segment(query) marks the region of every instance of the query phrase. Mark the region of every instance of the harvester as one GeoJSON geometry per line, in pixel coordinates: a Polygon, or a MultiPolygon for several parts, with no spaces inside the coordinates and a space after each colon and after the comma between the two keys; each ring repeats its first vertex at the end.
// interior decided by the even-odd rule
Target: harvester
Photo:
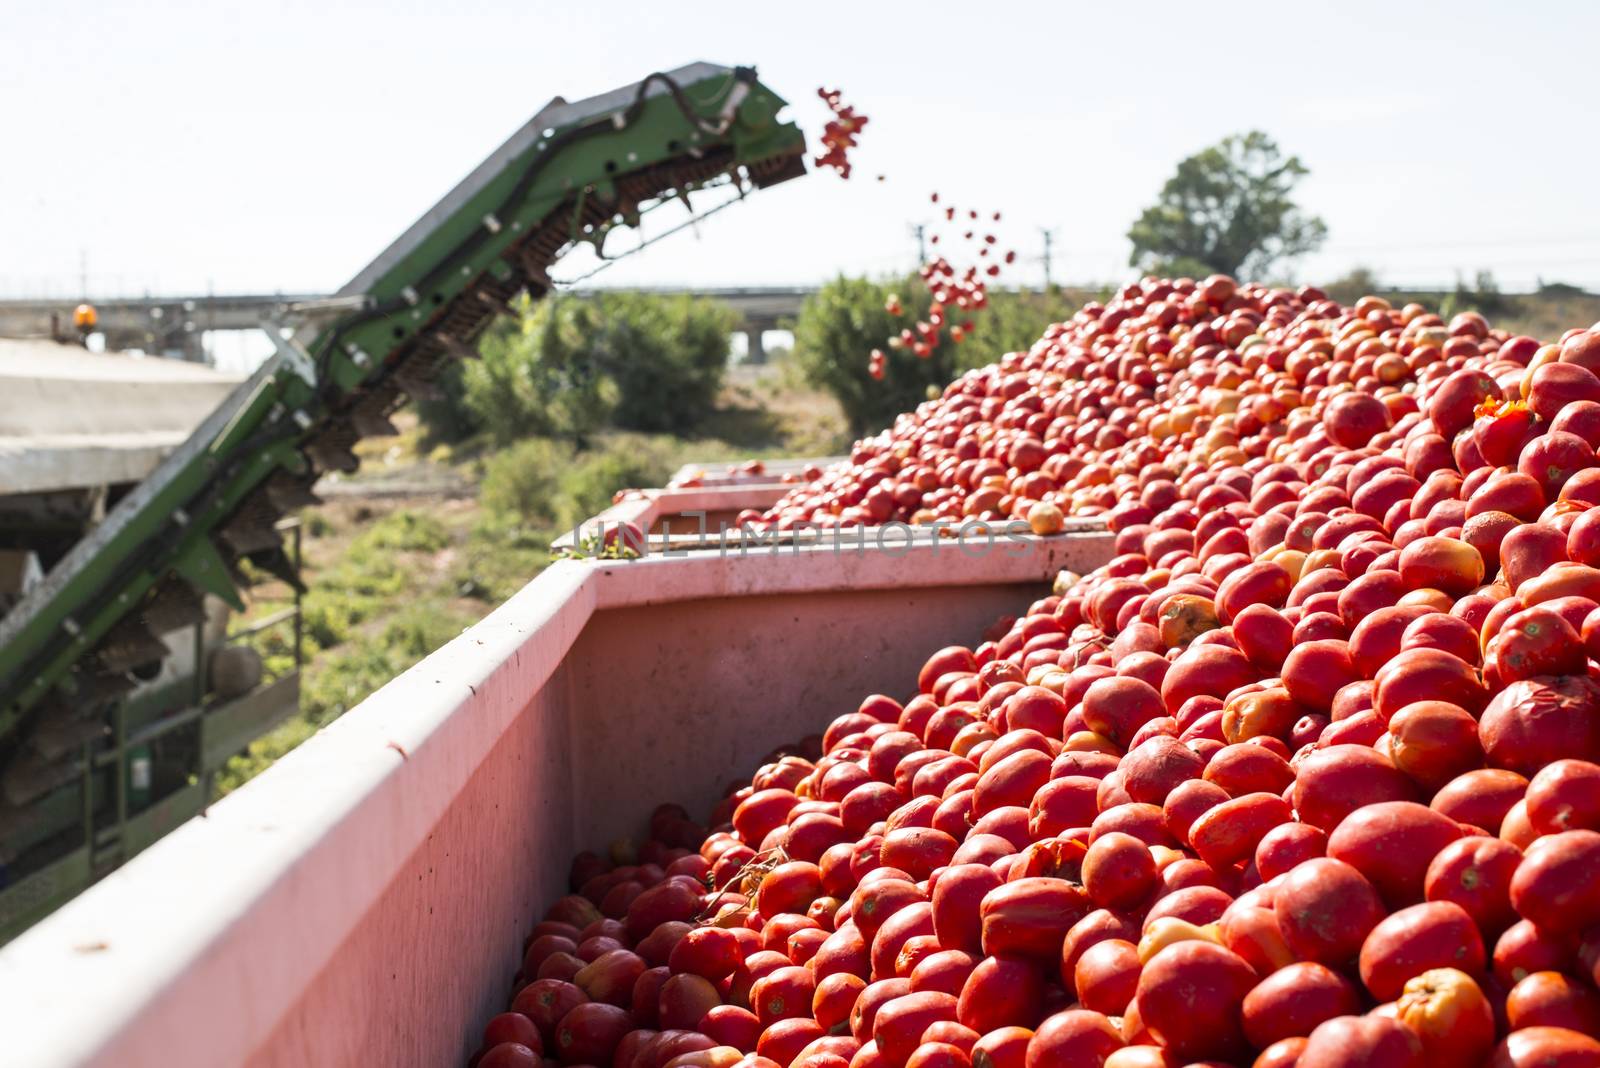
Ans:
{"type": "MultiPolygon", "coordinates": [[[[177,811],[163,811],[163,824],[192,815],[205,804],[204,776],[243,741],[234,730],[205,734],[216,696],[204,685],[133,723],[118,711],[171,653],[170,635],[204,623],[210,598],[242,610],[243,564],[300,588],[293,545],[285,545],[284,520],[317,501],[313,486],[323,474],[356,469],[355,444],[365,436],[393,433],[390,417],[411,398],[428,398],[451,361],[474,356],[477,337],[523,293],[536,300],[558,285],[550,270],[564,252],[589,244],[603,260],[617,256],[607,237],[668,203],[719,198],[716,208],[805,173],[803,134],[778,116],[786,102],[758,81],[754,69],[695,63],[586,100],[552,100],[331,298],[288,306],[283,320],[265,324],[276,351],[0,618],[0,797],[31,820],[28,855],[9,859],[10,896],[0,891],[0,938],[7,937],[125,859],[129,850],[97,854],[96,843],[110,822],[128,820],[133,783],[123,760],[130,730],[153,745],[168,726],[198,725],[202,740],[187,747],[195,765],[172,781],[188,786],[177,811]]],[[[146,784],[132,803],[138,809],[159,803],[146,784]]]]}

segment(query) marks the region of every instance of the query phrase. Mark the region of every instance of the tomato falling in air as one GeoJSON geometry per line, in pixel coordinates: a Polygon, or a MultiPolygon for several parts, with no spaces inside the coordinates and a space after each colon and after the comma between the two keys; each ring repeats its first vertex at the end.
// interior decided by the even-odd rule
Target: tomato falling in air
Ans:
{"type": "Polygon", "coordinates": [[[848,155],[857,145],[857,136],[868,122],[868,117],[842,102],[842,91],[819,88],[818,95],[833,113],[833,117],[825,125],[820,139],[825,148],[824,152],[814,158],[815,166],[833,168],[841,178],[848,179],[852,170],[848,155]]]}

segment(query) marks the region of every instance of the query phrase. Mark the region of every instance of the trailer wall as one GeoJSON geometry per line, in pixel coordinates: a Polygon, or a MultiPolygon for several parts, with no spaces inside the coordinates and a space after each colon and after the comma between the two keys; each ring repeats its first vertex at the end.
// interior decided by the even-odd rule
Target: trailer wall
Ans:
{"type": "Polygon", "coordinates": [[[1020,614],[1062,568],[1083,571],[1110,559],[1112,537],[1102,532],[1036,540],[975,555],[926,541],[905,551],[839,551],[823,546],[622,561],[567,561],[552,566],[510,600],[230,796],[0,951],[7,1062],[43,1067],[111,1062],[127,1068],[340,1065],[446,1066],[466,1062],[486,1018],[506,1006],[524,934],[565,885],[570,855],[640,831],[653,805],[671,799],[702,815],[731,778],[748,775],[772,747],[818,730],[872,691],[908,697],[925,656],[944,644],[973,644],[999,616],[1020,614]]]}

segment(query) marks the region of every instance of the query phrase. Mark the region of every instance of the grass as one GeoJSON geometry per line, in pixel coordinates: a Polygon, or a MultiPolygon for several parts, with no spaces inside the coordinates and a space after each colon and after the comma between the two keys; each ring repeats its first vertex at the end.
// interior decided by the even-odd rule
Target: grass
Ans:
{"type": "MultiPolygon", "coordinates": [[[[304,654],[299,715],[253,742],[246,752],[231,758],[215,779],[219,796],[235,789],[473,621],[481,613],[461,606],[447,575],[458,524],[407,501],[387,508],[324,506],[303,516],[304,575],[309,587],[302,604],[304,654]]],[[[282,624],[258,635],[257,644],[271,673],[282,673],[293,667],[292,628],[282,624]]],[[[252,592],[250,616],[268,615],[289,603],[290,593],[281,583],[258,585],[252,592]]]]}
{"type": "MultiPolygon", "coordinates": [[[[566,443],[531,438],[497,450],[481,439],[426,451],[414,415],[398,416],[399,436],[360,442],[361,468],[349,481],[368,484],[471,485],[473,496],[339,497],[302,513],[303,662],[299,713],[230,759],[215,779],[218,797],[237,788],[521,589],[551,562],[550,543],[573,524],[606,508],[616,490],[660,485],[689,461],[713,463],[757,457],[832,454],[844,445],[845,423],[835,404],[821,395],[791,386],[778,367],[735,368],[714,418],[692,439],[636,434],[605,434],[581,451],[566,443]]],[[[287,585],[256,574],[245,621],[274,613],[293,601],[287,585]]],[[[291,627],[279,624],[254,638],[270,673],[292,669],[291,627]]]]}
{"type": "Polygon", "coordinates": [[[246,752],[232,757],[214,780],[218,796],[228,793],[256,775],[421,658],[457,634],[472,621],[473,616],[431,599],[405,608],[376,634],[348,640],[338,647],[314,656],[302,676],[301,713],[251,743],[246,752]]]}

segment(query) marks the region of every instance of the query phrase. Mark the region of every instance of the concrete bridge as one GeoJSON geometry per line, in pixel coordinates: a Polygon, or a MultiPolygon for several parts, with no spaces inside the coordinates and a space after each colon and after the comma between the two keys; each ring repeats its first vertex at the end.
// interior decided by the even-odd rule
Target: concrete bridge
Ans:
{"type": "MultiPolygon", "coordinates": [[[[207,331],[257,329],[268,319],[284,317],[293,305],[321,299],[322,295],[277,293],[191,296],[157,296],[89,299],[98,314],[98,331],[104,335],[108,350],[134,349],[203,361],[202,335],[207,331]]],[[[739,332],[746,334],[750,362],[765,362],[764,331],[777,329],[786,320],[792,320],[815,287],[745,287],[727,288],[641,287],[632,291],[672,295],[685,293],[714,298],[728,304],[741,318],[739,332]]],[[[65,338],[74,336],[73,313],[77,300],[0,299],[0,338],[65,338]]],[[[589,289],[571,291],[580,296],[606,290],[589,289]]]]}

